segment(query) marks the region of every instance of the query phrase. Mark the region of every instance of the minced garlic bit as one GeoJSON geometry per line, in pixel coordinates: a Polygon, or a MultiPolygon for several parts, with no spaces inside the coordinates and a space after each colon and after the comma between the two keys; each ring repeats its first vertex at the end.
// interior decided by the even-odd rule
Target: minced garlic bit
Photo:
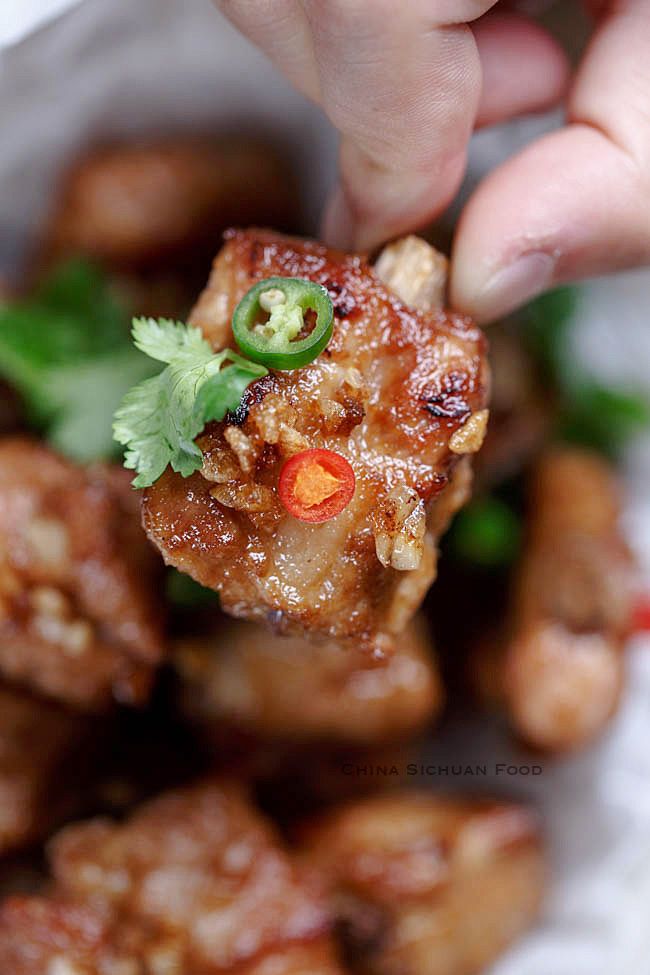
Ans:
{"type": "Polygon", "coordinates": [[[285,423],[280,423],[278,443],[284,455],[290,455],[304,450],[309,447],[309,442],[307,438],[301,434],[292,426],[285,423]]]}
{"type": "Polygon", "coordinates": [[[224,430],[224,438],[232,450],[236,457],[242,471],[246,473],[251,471],[255,462],[257,452],[253,443],[249,437],[238,427],[233,425],[227,425],[224,430]]]}
{"type": "Polygon", "coordinates": [[[241,484],[235,483],[228,483],[215,486],[210,491],[211,496],[221,504],[227,507],[246,512],[253,512],[260,513],[272,511],[275,505],[275,496],[273,491],[265,485],[250,483],[241,484]]]}
{"type": "Polygon", "coordinates": [[[489,415],[489,410],[485,409],[472,414],[469,418],[450,438],[449,445],[450,450],[458,454],[464,454],[475,453],[481,448],[486,434],[489,415]]]}
{"type": "Polygon", "coordinates": [[[264,311],[271,312],[272,308],[278,305],[284,304],[286,301],[286,296],[280,288],[271,288],[271,289],[261,292],[259,299],[259,304],[264,311]]]}
{"type": "Polygon", "coordinates": [[[389,566],[400,571],[409,571],[418,568],[423,555],[426,524],[426,516],[424,503],[416,492],[403,483],[394,487],[389,493],[384,504],[376,515],[374,532],[377,558],[385,567],[389,566]]]}
{"type": "Polygon", "coordinates": [[[348,367],[345,371],[344,382],[345,382],[354,389],[362,389],[365,385],[362,373],[355,367],[348,367]]]}
{"type": "Polygon", "coordinates": [[[403,302],[421,311],[427,311],[444,307],[448,273],[448,260],[425,241],[415,236],[407,236],[385,247],[374,265],[374,271],[381,280],[396,293],[403,302]]]}

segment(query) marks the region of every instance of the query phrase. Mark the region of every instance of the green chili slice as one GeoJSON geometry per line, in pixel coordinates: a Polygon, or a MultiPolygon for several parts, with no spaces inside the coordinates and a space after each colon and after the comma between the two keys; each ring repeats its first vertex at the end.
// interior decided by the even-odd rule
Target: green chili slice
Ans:
{"type": "Polygon", "coordinates": [[[305,279],[277,277],[261,280],[249,290],[236,307],[232,323],[234,337],[243,354],[253,361],[275,370],[289,370],[301,367],[315,359],[330,341],[333,328],[333,306],[326,289],[320,285],[305,279]],[[315,322],[306,335],[304,330],[310,326],[305,317],[310,310],[317,316],[315,322]]]}

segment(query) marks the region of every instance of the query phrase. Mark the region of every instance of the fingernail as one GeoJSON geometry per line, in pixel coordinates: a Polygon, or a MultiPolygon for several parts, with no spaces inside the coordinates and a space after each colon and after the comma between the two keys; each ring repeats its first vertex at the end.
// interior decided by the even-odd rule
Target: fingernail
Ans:
{"type": "Polygon", "coordinates": [[[508,313],[548,288],[552,284],[555,267],[555,260],[550,254],[539,251],[522,255],[511,264],[494,273],[476,296],[475,302],[480,320],[489,321],[508,313]]]}
{"type": "Polygon", "coordinates": [[[355,231],[354,223],[351,212],[342,190],[338,188],[332,195],[327,205],[322,224],[323,240],[331,246],[346,250],[352,249],[354,245],[355,231]]]}

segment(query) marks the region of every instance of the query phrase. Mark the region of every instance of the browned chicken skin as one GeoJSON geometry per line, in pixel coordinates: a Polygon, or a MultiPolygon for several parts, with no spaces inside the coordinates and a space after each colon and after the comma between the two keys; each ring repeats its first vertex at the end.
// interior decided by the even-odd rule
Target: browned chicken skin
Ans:
{"type": "Polygon", "coordinates": [[[223,607],[233,615],[267,623],[277,629],[348,641],[377,652],[377,634],[399,633],[417,608],[435,574],[435,540],[467,493],[468,473],[462,454],[478,449],[486,421],[487,375],[482,334],[466,317],[442,312],[420,313],[402,304],[360,257],[329,251],[319,244],[253,231],[230,233],[192,317],[216,349],[232,343],[230,320],[236,303],[256,280],[275,275],[306,277],[327,287],[334,303],[335,329],[329,347],[312,363],[296,371],[274,373],[250,385],[243,406],[229,422],[209,426],[199,440],[206,457],[202,471],[185,480],[169,471],[144,495],[144,524],[166,561],[220,592],[223,607]],[[316,445],[334,450],[348,458],[356,474],[356,494],[344,513],[324,524],[309,526],[289,516],[279,504],[276,490],[279,469],[287,456],[316,445]]]}
{"type": "Polygon", "coordinates": [[[157,560],[138,524],[137,503],[125,471],[99,464],[85,469],[74,465],[43,446],[25,439],[8,439],[0,442],[0,672],[7,678],[75,706],[91,709],[106,706],[113,698],[130,703],[141,701],[147,694],[153,672],[162,655],[162,618],[156,595],[157,560]]]}
{"type": "Polygon", "coordinates": [[[557,448],[547,452],[532,471],[529,507],[529,532],[523,559],[517,571],[509,633],[491,647],[479,648],[474,661],[478,684],[485,696],[504,702],[514,728],[523,739],[540,748],[560,751],[582,746],[602,730],[617,707],[624,676],[623,642],[629,631],[631,607],[631,559],[618,525],[620,510],[619,486],[610,466],[599,456],[576,448],[557,448]]]}
{"type": "Polygon", "coordinates": [[[442,799],[425,793],[405,793],[376,797],[352,803],[327,814],[305,829],[302,847],[307,862],[315,865],[329,878],[335,910],[343,929],[351,970],[365,975],[472,975],[479,972],[532,923],[539,908],[546,874],[536,820],[528,810],[517,805],[484,801],[442,799]]]}
{"type": "Polygon", "coordinates": [[[330,641],[315,646],[299,636],[278,636],[256,624],[224,620],[211,637],[180,640],[173,656],[183,687],[183,708],[189,719],[209,736],[218,729],[239,728],[266,739],[288,742],[345,743],[361,746],[402,740],[426,728],[441,706],[442,691],[431,655],[430,642],[423,619],[417,617],[400,637],[398,648],[382,662],[364,665],[355,655],[353,664],[345,649],[330,641]]]}
{"type": "Polygon", "coordinates": [[[54,841],[50,850],[55,885],[49,897],[11,897],[0,910],[0,971],[13,975],[106,975],[114,973],[214,975],[341,975],[329,933],[329,917],[315,875],[291,863],[270,826],[254,811],[237,787],[207,783],[162,796],[144,805],[122,826],[101,819],[67,828],[54,841]]]}

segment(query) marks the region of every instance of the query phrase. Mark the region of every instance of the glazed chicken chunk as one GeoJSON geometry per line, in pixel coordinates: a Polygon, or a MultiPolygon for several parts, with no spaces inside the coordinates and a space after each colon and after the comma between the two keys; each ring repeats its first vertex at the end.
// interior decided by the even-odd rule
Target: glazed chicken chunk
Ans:
{"type": "Polygon", "coordinates": [[[351,970],[362,975],[473,975],[480,972],[534,921],[540,902],[546,874],[536,818],[525,808],[512,804],[458,799],[444,799],[425,793],[397,793],[358,801],[328,813],[305,829],[302,848],[306,858],[329,878],[332,900],[344,937],[351,970]]]}
{"type": "Polygon", "coordinates": [[[491,646],[477,648],[474,663],[477,682],[484,697],[503,703],[515,730],[524,739],[539,748],[558,751],[579,747],[596,737],[616,710],[624,677],[623,643],[630,630],[632,602],[632,561],[619,526],[620,489],[612,468],[598,455],[573,447],[548,450],[532,470],[529,503],[528,536],[522,561],[517,573],[508,631],[491,646]]]}
{"type": "Polygon", "coordinates": [[[184,638],[175,646],[174,661],[181,681],[183,711],[207,738],[234,728],[277,742],[347,743],[362,746],[400,741],[424,729],[441,707],[442,691],[424,621],[418,617],[409,624],[394,652],[381,661],[368,661],[353,657],[332,640],[317,646],[298,636],[277,636],[258,624],[222,620],[211,637],[184,638]]]}
{"type": "Polygon", "coordinates": [[[113,268],[127,269],[172,266],[215,246],[222,231],[234,222],[247,223],[255,219],[282,226],[293,209],[294,186],[291,176],[273,148],[246,139],[176,138],[139,143],[116,144],[97,148],[80,157],[65,175],[46,237],[46,250],[50,259],[83,253],[113,268]]]}
{"type": "Polygon", "coordinates": [[[332,251],[319,244],[260,231],[230,232],[191,318],[217,350],[232,345],[231,318],[235,305],[255,282],[274,275],[307,278],[326,287],[333,302],[335,319],[333,338],[316,360],[297,370],[271,373],[249,385],[239,411],[208,427],[198,441],[205,455],[202,470],[186,480],[168,470],[144,495],[144,524],[166,561],[219,592],[223,607],[229,614],[272,625],[276,630],[344,641],[380,654],[390,648],[390,636],[401,632],[421,601],[436,571],[436,539],[468,493],[469,474],[466,456],[480,448],[487,420],[488,379],[483,335],[467,318],[446,311],[421,312],[400,300],[361,257],[332,251]],[[343,512],[323,524],[307,524],[289,515],[279,501],[277,487],[281,466],[293,454],[314,447],[328,448],[349,460],[357,480],[353,498],[343,512]]]}
{"type": "Polygon", "coordinates": [[[24,438],[0,441],[0,674],[36,691],[85,709],[103,708],[113,699],[134,704],[146,697],[155,667],[162,655],[161,613],[156,594],[157,560],[138,523],[137,504],[125,471],[107,466],[78,467],[43,446],[24,438]]]}
{"type": "Polygon", "coordinates": [[[254,220],[289,229],[295,220],[299,196],[291,170],[272,145],[240,137],[215,137],[193,138],[178,136],[142,142],[116,142],[84,152],[65,172],[45,232],[45,241],[37,260],[37,273],[54,262],[73,256],[83,256],[100,263],[109,272],[123,300],[139,314],[185,319],[209,268],[212,257],[224,230],[234,224],[243,226],[254,220]]]}
{"type": "Polygon", "coordinates": [[[53,842],[50,849],[54,884],[49,897],[11,897],[0,910],[0,970],[13,975],[163,975],[227,975],[340,975],[329,933],[329,919],[317,882],[309,871],[292,864],[267,823],[252,808],[236,787],[208,782],[151,800],[121,826],[102,819],[66,828],[53,842]]]}

